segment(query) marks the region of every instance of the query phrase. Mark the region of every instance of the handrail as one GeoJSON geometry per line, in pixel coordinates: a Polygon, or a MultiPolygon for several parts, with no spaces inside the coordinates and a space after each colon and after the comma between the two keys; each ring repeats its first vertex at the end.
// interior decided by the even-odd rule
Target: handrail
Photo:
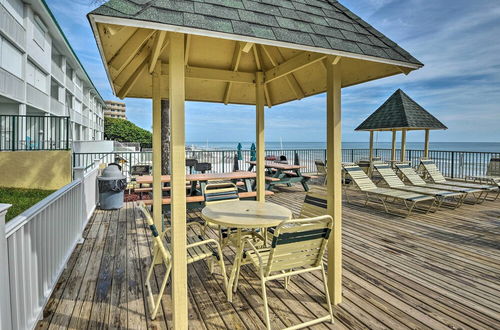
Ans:
{"type": "Polygon", "coordinates": [[[81,183],[80,180],[75,180],[70,183],[64,186],[29,208],[17,216],[6,223],[6,236],[7,238],[14,233],[25,224],[32,218],[41,212],[47,207],[59,199],[63,195],[81,183]]]}

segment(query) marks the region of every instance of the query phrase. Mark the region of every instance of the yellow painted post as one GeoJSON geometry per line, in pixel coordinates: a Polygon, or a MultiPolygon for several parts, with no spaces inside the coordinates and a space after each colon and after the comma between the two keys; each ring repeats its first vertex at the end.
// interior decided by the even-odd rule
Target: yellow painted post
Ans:
{"type": "Polygon", "coordinates": [[[264,123],[265,119],[264,104],[265,101],[264,96],[264,78],[262,72],[257,72],[256,75],[256,145],[257,143],[256,150],[257,164],[256,168],[257,176],[257,183],[256,187],[257,191],[257,201],[265,201],[265,146],[264,123]]]}
{"type": "Polygon", "coordinates": [[[186,180],[185,163],[185,80],[184,34],[170,33],[169,62],[169,92],[171,136],[170,146],[171,158],[171,193],[172,253],[173,257],[172,278],[172,294],[173,324],[175,329],[188,329],[187,265],[186,234],[186,195],[185,184],[186,180]]]}
{"type": "Polygon", "coordinates": [[[153,160],[153,167],[152,171],[153,177],[153,219],[156,227],[159,231],[163,231],[162,220],[162,201],[161,164],[161,62],[159,61],[156,65],[152,74],[152,96],[153,114],[152,118],[153,124],[153,137],[152,142],[153,152],[152,156],[153,160]]]}
{"type": "Polygon", "coordinates": [[[325,63],[327,70],[327,159],[328,163],[327,180],[327,212],[334,218],[334,230],[328,244],[328,284],[330,296],[333,304],[339,304],[342,300],[342,225],[341,164],[342,158],[341,147],[341,69],[338,57],[328,57],[325,63]]]}
{"type": "Polygon", "coordinates": [[[392,130],[392,142],[391,157],[391,161],[395,161],[396,159],[396,135],[397,131],[396,130],[392,130]]]}
{"type": "Polygon", "coordinates": [[[404,128],[402,131],[401,146],[401,154],[400,158],[401,162],[403,162],[405,161],[406,143],[406,136],[407,132],[404,128]]]}
{"type": "Polygon", "coordinates": [[[428,158],[429,148],[429,139],[430,131],[431,130],[427,129],[425,131],[425,137],[424,154],[424,158],[428,158]]]}

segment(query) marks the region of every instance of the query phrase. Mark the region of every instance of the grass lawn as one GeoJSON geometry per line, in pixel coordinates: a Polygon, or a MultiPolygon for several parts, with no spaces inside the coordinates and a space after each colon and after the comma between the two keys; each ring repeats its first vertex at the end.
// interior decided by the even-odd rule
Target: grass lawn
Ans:
{"type": "Polygon", "coordinates": [[[15,188],[0,188],[0,203],[12,204],[12,207],[8,211],[6,217],[6,221],[10,220],[29,208],[49,195],[55,191],[53,190],[23,189],[15,188]]]}

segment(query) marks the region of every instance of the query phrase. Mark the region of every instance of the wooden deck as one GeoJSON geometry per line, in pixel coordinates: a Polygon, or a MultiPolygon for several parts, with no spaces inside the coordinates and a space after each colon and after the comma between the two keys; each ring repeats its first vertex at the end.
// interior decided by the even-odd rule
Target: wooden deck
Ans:
{"type": "MultiPolygon", "coordinates": [[[[500,203],[500,199],[495,202],[487,201],[480,205],[465,205],[456,210],[445,209],[430,215],[416,213],[407,219],[385,214],[381,210],[344,203],[343,263],[344,267],[344,300],[335,310],[335,324],[320,324],[314,328],[385,329],[404,329],[408,328],[431,329],[500,329],[500,203]]],[[[85,230],[85,242],[76,248],[44,312],[44,319],[38,323],[41,328],[72,328],[79,329],[114,328],[142,329],[172,327],[170,294],[165,294],[159,317],[154,321],[148,320],[143,280],[150,261],[150,242],[144,223],[133,203],[129,203],[121,211],[97,211],[85,230]]],[[[255,329],[264,328],[259,282],[255,270],[250,266],[244,266],[238,291],[232,304],[226,301],[218,270],[211,276],[204,261],[189,266],[190,326],[194,329],[255,329]]],[[[287,292],[279,281],[274,281],[267,287],[272,321],[276,329],[326,313],[319,274],[294,276],[287,292]]],[[[301,185],[283,188],[269,200],[287,206],[298,214],[304,195],[301,185]]],[[[228,272],[234,254],[231,249],[225,249],[228,272]]],[[[200,211],[188,213],[190,218],[198,218],[200,211]]]]}

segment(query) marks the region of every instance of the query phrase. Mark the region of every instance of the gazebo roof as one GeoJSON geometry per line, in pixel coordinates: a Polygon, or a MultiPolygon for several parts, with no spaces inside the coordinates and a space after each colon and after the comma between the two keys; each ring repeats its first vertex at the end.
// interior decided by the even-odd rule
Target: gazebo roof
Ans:
{"type": "MultiPolygon", "coordinates": [[[[402,73],[406,74],[424,65],[407,52],[335,0],[311,0],[303,1],[293,0],[267,1],[240,0],[111,0],[88,14],[113,91],[120,98],[130,97],[151,98],[151,68],[147,64],[153,58],[163,63],[162,76],[168,76],[168,33],[183,33],[186,37],[186,100],[242,104],[255,104],[255,72],[264,72],[266,106],[271,106],[325,92],[326,88],[326,71],[325,60],[334,58],[341,59],[342,88],[402,73]]],[[[164,79],[162,86],[162,95],[168,95],[168,79],[164,79]]]]}
{"type": "Polygon", "coordinates": [[[361,124],[354,130],[359,131],[369,131],[398,130],[406,129],[410,130],[439,129],[447,129],[447,127],[412,99],[399,88],[372,114],[361,124]]]}
{"type": "Polygon", "coordinates": [[[325,1],[317,0],[301,1],[285,0],[277,1],[227,0],[199,0],[195,1],[185,0],[148,1],[140,0],[111,0],[95,10],[90,14],[125,18],[200,29],[294,44],[322,49],[333,50],[414,64],[421,66],[420,62],[411,55],[337,1],[325,1]]]}

